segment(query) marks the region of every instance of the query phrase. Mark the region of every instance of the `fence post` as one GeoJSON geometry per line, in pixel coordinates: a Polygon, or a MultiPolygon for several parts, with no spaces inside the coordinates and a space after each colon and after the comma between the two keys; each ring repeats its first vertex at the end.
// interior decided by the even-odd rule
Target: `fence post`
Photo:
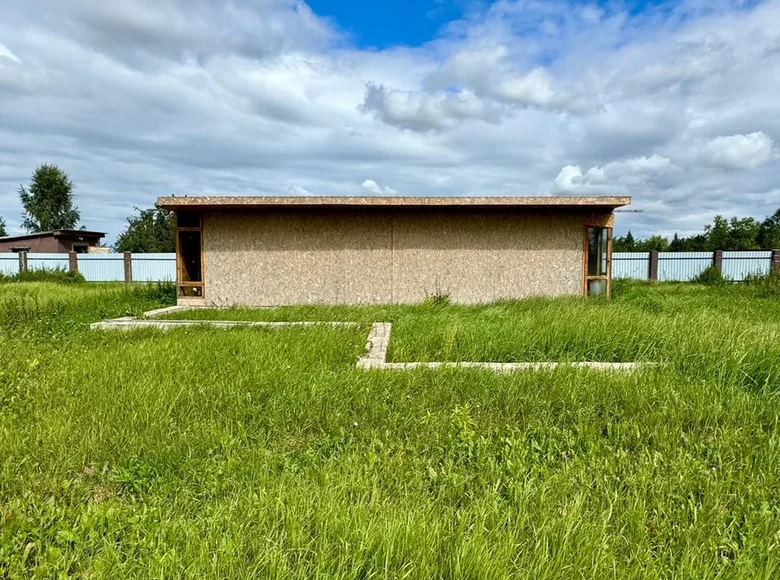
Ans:
{"type": "Polygon", "coordinates": [[[19,273],[23,273],[27,271],[28,267],[27,258],[27,252],[25,251],[18,252],[19,273]]]}
{"type": "Polygon", "coordinates": [[[658,281],[658,265],[659,255],[658,251],[649,251],[649,258],[648,279],[652,281],[658,281]]]}
{"type": "Polygon", "coordinates": [[[124,280],[126,284],[132,282],[132,256],[131,252],[123,252],[124,272],[124,280]]]}
{"type": "Polygon", "coordinates": [[[771,273],[780,275],[780,249],[773,249],[771,256],[771,273]]]}
{"type": "Polygon", "coordinates": [[[78,272],[78,256],[76,252],[72,251],[69,254],[69,272],[78,272]]]}
{"type": "Polygon", "coordinates": [[[716,250],[713,254],[713,266],[719,270],[722,270],[723,258],[723,250],[716,250]]]}

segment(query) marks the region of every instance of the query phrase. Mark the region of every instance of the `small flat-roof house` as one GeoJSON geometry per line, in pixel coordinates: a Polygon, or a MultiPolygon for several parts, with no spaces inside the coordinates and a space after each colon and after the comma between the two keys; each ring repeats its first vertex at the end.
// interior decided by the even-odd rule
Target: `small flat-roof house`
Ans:
{"type": "Polygon", "coordinates": [[[105,233],[85,230],[54,230],[52,231],[40,232],[0,238],[0,252],[61,253],[67,253],[73,251],[80,253],[87,253],[90,249],[98,246],[105,233]]]}
{"type": "Polygon", "coordinates": [[[157,207],[175,212],[177,228],[177,259],[178,295],[180,304],[249,305],[415,303],[433,295],[448,295],[453,302],[470,303],[533,296],[610,294],[613,209],[631,203],[629,197],[288,197],[171,197],[158,199],[157,207]]]}

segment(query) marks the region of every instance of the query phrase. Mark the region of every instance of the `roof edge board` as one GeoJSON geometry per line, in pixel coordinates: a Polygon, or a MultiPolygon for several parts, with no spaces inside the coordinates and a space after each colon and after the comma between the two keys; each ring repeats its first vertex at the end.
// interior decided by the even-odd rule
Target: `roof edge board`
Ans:
{"type": "Polygon", "coordinates": [[[102,232],[83,230],[62,230],[53,230],[42,232],[27,233],[11,236],[0,237],[0,241],[12,241],[18,239],[25,239],[45,237],[55,237],[75,235],[82,235],[90,237],[104,237],[108,234],[102,232]]]}
{"type": "Polygon", "coordinates": [[[631,204],[631,196],[587,196],[573,197],[551,196],[507,197],[422,197],[336,196],[323,196],[319,197],[303,196],[244,196],[240,197],[218,196],[204,196],[200,197],[162,197],[157,200],[157,207],[171,210],[188,208],[231,209],[254,207],[490,207],[602,207],[616,208],[631,204]]]}

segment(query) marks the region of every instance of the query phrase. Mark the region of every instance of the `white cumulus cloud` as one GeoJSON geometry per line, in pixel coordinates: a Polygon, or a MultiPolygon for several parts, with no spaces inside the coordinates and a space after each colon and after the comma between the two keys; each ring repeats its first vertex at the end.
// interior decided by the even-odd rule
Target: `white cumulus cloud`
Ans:
{"type": "Polygon", "coordinates": [[[392,188],[388,187],[389,186],[381,187],[379,186],[376,181],[370,179],[366,179],[361,185],[362,189],[367,192],[371,194],[378,195],[396,195],[398,192],[392,188]]]}
{"type": "Polygon", "coordinates": [[[639,185],[644,183],[654,176],[672,167],[671,159],[656,154],[650,157],[643,157],[608,163],[602,166],[593,166],[583,173],[580,166],[568,165],[562,168],[554,181],[552,189],[554,193],[570,194],[574,193],[587,194],[595,194],[630,193],[630,187],[639,185]]]}
{"type": "Polygon", "coordinates": [[[707,142],[704,146],[702,152],[702,159],[709,164],[731,170],[741,170],[755,168],[769,161],[773,154],[774,141],[767,135],[761,131],[743,135],[720,136],[707,142]]]}
{"type": "Polygon", "coordinates": [[[468,91],[453,93],[440,92],[428,93],[421,91],[405,91],[394,89],[387,90],[384,86],[368,83],[364,100],[360,108],[363,112],[375,114],[382,121],[390,125],[418,131],[439,130],[449,129],[465,119],[478,119],[491,122],[498,122],[499,116],[497,108],[486,103],[468,91]]]}

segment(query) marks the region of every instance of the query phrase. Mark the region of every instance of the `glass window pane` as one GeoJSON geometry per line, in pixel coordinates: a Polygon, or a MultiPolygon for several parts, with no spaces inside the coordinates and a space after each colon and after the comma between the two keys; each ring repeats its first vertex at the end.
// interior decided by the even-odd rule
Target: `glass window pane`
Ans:
{"type": "Polygon", "coordinates": [[[605,228],[588,228],[588,246],[587,269],[588,276],[605,276],[607,273],[607,250],[608,230],[605,228]]]}
{"type": "Polygon", "coordinates": [[[607,288],[607,281],[602,279],[595,280],[588,280],[588,294],[589,296],[606,294],[607,288]]]}

